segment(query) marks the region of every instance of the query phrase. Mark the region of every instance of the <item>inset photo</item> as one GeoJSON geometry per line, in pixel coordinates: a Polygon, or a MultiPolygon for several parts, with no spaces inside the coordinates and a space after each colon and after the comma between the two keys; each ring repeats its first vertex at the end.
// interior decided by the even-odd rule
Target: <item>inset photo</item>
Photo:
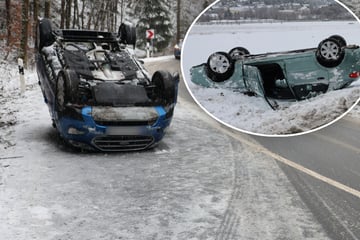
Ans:
{"type": "Polygon", "coordinates": [[[357,18],[343,3],[332,0],[304,0],[300,1],[286,0],[279,1],[269,0],[258,1],[244,0],[220,0],[205,10],[192,25],[187,34],[182,47],[182,70],[187,87],[196,102],[209,114],[217,120],[230,127],[248,133],[265,136],[290,136],[304,134],[324,127],[339,119],[352,109],[360,99],[360,26],[357,18]]]}

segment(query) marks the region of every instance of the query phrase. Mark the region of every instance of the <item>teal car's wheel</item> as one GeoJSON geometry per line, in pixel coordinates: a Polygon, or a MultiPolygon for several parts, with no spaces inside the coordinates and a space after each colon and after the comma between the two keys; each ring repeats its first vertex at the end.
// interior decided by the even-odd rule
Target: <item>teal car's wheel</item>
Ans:
{"type": "Polygon", "coordinates": [[[225,52],[215,52],[209,56],[206,66],[206,73],[207,75],[212,81],[217,82],[221,82],[226,80],[230,78],[234,72],[234,62],[229,55],[225,52]]]}
{"type": "Polygon", "coordinates": [[[338,35],[333,35],[328,38],[330,38],[334,39],[338,41],[340,43],[341,47],[343,47],[347,46],[347,42],[346,41],[342,36],[338,35]]]}
{"type": "Polygon", "coordinates": [[[232,49],[229,52],[229,56],[234,60],[244,59],[246,56],[250,54],[250,53],[246,48],[240,47],[236,47],[232,49]]]}
{"type": "Polygon", "coordinates": [[[318,61],[322,66],[327,67],[335,67],[339,65],[342,61],[344,58],[345,52],[341,44],[337,39],[333,38],[330,38],[323,40],[319,45],[316,52],[316,56],[318,61]]]}

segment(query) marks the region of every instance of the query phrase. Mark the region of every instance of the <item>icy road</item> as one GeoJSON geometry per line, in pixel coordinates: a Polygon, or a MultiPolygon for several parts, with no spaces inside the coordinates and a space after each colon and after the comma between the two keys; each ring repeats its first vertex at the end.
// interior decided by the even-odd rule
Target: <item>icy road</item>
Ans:
{"type": "MultiPolygon", "coordinates": [[[[0,239],[22,240],[27,239],[52,239],[56,240],[91,239],[251,239],[330,239],[327,230],[319,222],[314,214],[303,200],[279,166],[275,158],[248,136],[227,130],[206,115],[190,100],[182,81],[179,100],[171,128],[160,146],[150,151],[127,153],[99,154],[74,152],[63,146],[51,124],[50,118],[35,79],[28,79],[28,90],[24,97],[10,97],[15,94],[5,94],[9,99],[3,101],[1,114],[15,115],[14,125],[0,131],[2,135],[0,146],[0,239]]],[[[174,59],[160,62],[152,61],[147,63],[147,67],[153,71],[159,68],[166,68],[172,71],[179,69],[179,62],[174,59]]]]}

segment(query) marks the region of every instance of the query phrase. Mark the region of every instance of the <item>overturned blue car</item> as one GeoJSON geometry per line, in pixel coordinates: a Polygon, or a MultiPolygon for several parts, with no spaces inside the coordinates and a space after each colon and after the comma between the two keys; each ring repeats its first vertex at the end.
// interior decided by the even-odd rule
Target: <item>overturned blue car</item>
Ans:
{"type": "Polygon", "coordinates": [[[48,106],[53,123],[62,138],[68,143],[78,148],[99,151],[122,151],[143,150],[156,146],[163,137],[172,119],[177,98],[179,76],[165,71],[157,71],[151,77],[142,64],[126,46],[136,44],[136,29],[129,25],[121,24],[117,33],[82,30],[71,30],[53,29],[51,22],[47,19],[42,19],[38,22],[36,45],[36,66],[40,85],[45,101],[48,106]]]}

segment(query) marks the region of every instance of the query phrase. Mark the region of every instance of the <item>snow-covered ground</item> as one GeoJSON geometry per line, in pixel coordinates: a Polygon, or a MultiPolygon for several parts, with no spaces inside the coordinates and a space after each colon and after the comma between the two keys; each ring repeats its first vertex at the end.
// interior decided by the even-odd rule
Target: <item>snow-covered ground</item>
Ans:
{"type": "MultiPolygon", "coordinates": [[[[349,88],[324,94],[310,100],[285,104],[277,111],[273,111],[266,102],[259,98],[246,96],[240,93],[224,89],[208,89],[193,84],[190,80],[190,67],[206,62],[209,55],[217,51],[228,51],[238,45],[247,48],[252,54],[282,51],[316,47],[320,41],[334,34],[342,35],[346,40],[348,44],[360,44],[360,27],[357,21],[330,22],[296,22],[243,24],[235,25],[203,25],[195,24],[190,30],[185,40],[182,58],[182,69],[187,86],[198,103],[211,115],[221,122],[238,129],[252,133],[270,135],[287,135],[306,132],[328,124],[342,117],[356,102],[360,96],[360,80],[356,81],[349,88]]],[[[353,115],[357,116],[358,107],[353,115]]]]}
{"type": "MultiPolygon", "coordinates": [[[[25,97],[21,95],[20,90],[20,78],[16,63],[2,62],[0,64],[0,71],[1,75],[0,80],[0,142],[0,148],[7,148],[15,145],[13,130],[14,132],[14,125],[18,124],[20,114],[18,113],[21,105],[22,105],[27,101],[25,97]]],[[[33,70],[29,72],[26,72],[25,78],[26,86],[27,90],[30,90],[37,86],[37,77],[33,70]]],[[[33,108],[30,108],[29,111],[33,111],[33,108]]]]}

